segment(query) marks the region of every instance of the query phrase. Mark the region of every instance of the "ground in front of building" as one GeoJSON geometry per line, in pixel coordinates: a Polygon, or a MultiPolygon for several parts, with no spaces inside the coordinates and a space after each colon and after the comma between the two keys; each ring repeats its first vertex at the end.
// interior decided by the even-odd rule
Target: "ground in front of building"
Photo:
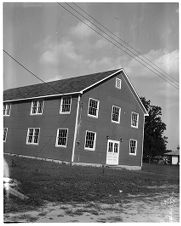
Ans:
{"type": "Polygon", "coordinates": [[[51,163],[42,161],[18,158],[7,156],[5,158],[9,167],[10,177],[16,179],[19,183],[19,191],[28,196],[29,200],[22,201],[10,195],[9,198],[5,197],[4,214],[4,222],[179,222],[179,168],[175,166],[144,165],[142,171],[130,171],[123,169],[97,168],[93,167],[74,166],[51,163]]]}

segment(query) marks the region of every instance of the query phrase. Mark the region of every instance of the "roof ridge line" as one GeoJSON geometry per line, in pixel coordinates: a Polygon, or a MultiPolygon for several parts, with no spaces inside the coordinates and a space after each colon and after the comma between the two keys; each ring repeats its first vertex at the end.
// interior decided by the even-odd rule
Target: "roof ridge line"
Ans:
{"type": "Polygon", "coordinates": [[[66,78],[54,80],[47,82],[41,83],[37,83],[28,85],[22,86],[17,87],[3,90],[4,93],[4,91],[8,91],[10,90],[22,88],[34,86],[43,84],[47,84],[60,81],[65,81],[71,79],[77,79],[83,77],[99,74],[106,73],[113,71],[121,70],[119,69],[111,69],[113,70],[103,71],[97,72],[89,74],[77,76],[73,76],[66,78]]]}

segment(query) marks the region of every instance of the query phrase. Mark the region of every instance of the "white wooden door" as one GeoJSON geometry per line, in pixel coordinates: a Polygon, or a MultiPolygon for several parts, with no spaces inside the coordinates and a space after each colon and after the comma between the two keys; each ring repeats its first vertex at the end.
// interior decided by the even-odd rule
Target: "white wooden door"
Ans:
{"type": "Polygon", "coordinates": [[[107,145],[107,151],[106,164],[111,165],[118,165],[119,161],[119,150],[120,142],[115,140],[108,140],[107,145]]]}

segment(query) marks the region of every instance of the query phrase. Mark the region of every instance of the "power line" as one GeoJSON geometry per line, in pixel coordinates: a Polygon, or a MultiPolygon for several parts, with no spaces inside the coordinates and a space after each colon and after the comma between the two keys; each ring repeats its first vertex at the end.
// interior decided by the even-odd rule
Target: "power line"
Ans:
{"type": "Polygon", "coordinates": [[[10,54],[5,50],[3,49],[4,52],[12,59],[18,64],[22,67],[27,71],[30,73],[39,80],[44,83],[47,83],[44,81],[35,74],[21,63],[17,60],[10,54]]]}
{"type": "Polygon", "coordinates": [[[9,53],[5,50],[3,48],[3,52],[5,53],[18,64],[27,71],[40,81],[48,86],[57,93],[59,93],[59,91],[55,89],[50,85],[42,79],[37,75],[35,74],[29,69],[25,66],[19,61],[16,59],[9,53]]]}
{"type": "Polygon", "coordinates": [[[162,70],[159,66],[152,62],[149,58],[145,56],[143,57],[141,52],[137,50],[133,47],[130,45],[124,40],[120,37],[116,35],[110,30],[105,26],[102,24],[96,19],[89,14],[77,4],[73,2],[72,4],[73,4],[77,7],[89,17],[102,27],[106,30],[112,35],[117,38],[128,46],[128,48],[130,48],[140,57],[147,60],[149,62],[157,68],[163,73],[168,75],[170,79],[174,80],[173,81],[178,83],[178,82],[175,78],[171,77],[170,76],[169,74],[162,70]],[[139,56],[140,55],[142,56],[139,56]]]}
{"type": "MultiPolygon", "coordinates": [[[[96,30],[88,24],[82,19],[75,14],[70,11],[69,9],[65,8],[62,4],[57,2],[59,6],[60,5],[63,8],[68,12],[79,20],[90,28],[102,37],[111,43],[122,51],[129,55],[129,56],[133,57],[133,55],[135,56],[135,54],[132,53],[132,54],[128,53],[127,51],[121,48],[111,40],[104,36],[98,31],[96,30]]],[[[156,72],[155,73],[155,69],[149,67],[150,65],[148,66],[142,63],[143,59],[142,61],[138,56],[138,59],[134,58],[134,59],[143,65],[148,69],[161,78],[166,81],[172,86],[177,89],[179,88],[173,83],[173,82],[168,79],[167,79],[156,72]]],[[[79,16],[80,15],[92,24],[93,24],[93,23],[89,21],[86,17],[82,16],[78,11],[79,16]]],[[[105,33],[105,32],[95,25],[95,27],[96,27],[109,37],[111,37],[105,33]]],[[[126,47],[119,43],[119,44],[125,48],[126,48],[126,47]]],[[[70,6],[72,9],[74,8],[70,6]]],[[[76,11],[75,8],[74,11],[76,11]]],[[[112,37],[111,38],[112,40],[112,37]]]]}
{"type": "MultiPolygon", "coordinates": [[[[78,11],[71,6],[70,4],[66,3],[70,8],[71,8],[77,13],[92,24],[102,32],[108,36],[108,37],[112,39],[112,38],[110,35],[105,32],[99,27],[91,21],[84,16],[78,11]]],[[[119,44],[119,45],[123,46],[123,48],[127,49],[130,53],[139,58],[139,60],[143,61],[144,63],[148,64],[148,62],[146,62],[142,59],[140,59],[140,57],[133,52],[127,47],[121,43],[114,39],[113,40],[119,44]]],[[[165,75],[164,75],[160,73],[157,69],[153,68],[153,66],[149,64],[149,66],[158,72],[157,74],[158,76],[158,73],[161,74],[159,77],[161,76],[162,77],[163,75],[163,78],[166,82],[165,77],[165,75]]],[[[178,85],[176,84],[168,78],[166,77],[167,81],[172,82],[169,84],[173,83],[173,85],[178,85]]],[[[127,51],[126,53],[128,54],[127,51]]],[[[112,32],[111,33],[112,35],[112,32]]]]}

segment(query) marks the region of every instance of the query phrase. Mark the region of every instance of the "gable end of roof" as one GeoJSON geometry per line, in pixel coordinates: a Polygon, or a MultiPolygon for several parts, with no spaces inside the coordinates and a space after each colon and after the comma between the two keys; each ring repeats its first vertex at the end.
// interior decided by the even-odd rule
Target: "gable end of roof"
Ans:
{"type": "Polygon", "coordinates": [[[22,87],[6,90],[4,92],[4,102],[14,102],[26,100],[56,97],[61,96],[78,94],[82,94],[88,90],[91,89],[107,80],[115,76],[119,73],[122,72],[124,77],[126,81],[129,86],[130,90],[143,111],[144,115],[147,116],[148,114],[137,93],[135,89],[131,83],[127,75],[123,69],[124,68],[102,72],[95,73],[93,74],[76,77],[73,77],[65,79],[50,82],[41,84],[43,83],[27,86],[22,87]]]}

